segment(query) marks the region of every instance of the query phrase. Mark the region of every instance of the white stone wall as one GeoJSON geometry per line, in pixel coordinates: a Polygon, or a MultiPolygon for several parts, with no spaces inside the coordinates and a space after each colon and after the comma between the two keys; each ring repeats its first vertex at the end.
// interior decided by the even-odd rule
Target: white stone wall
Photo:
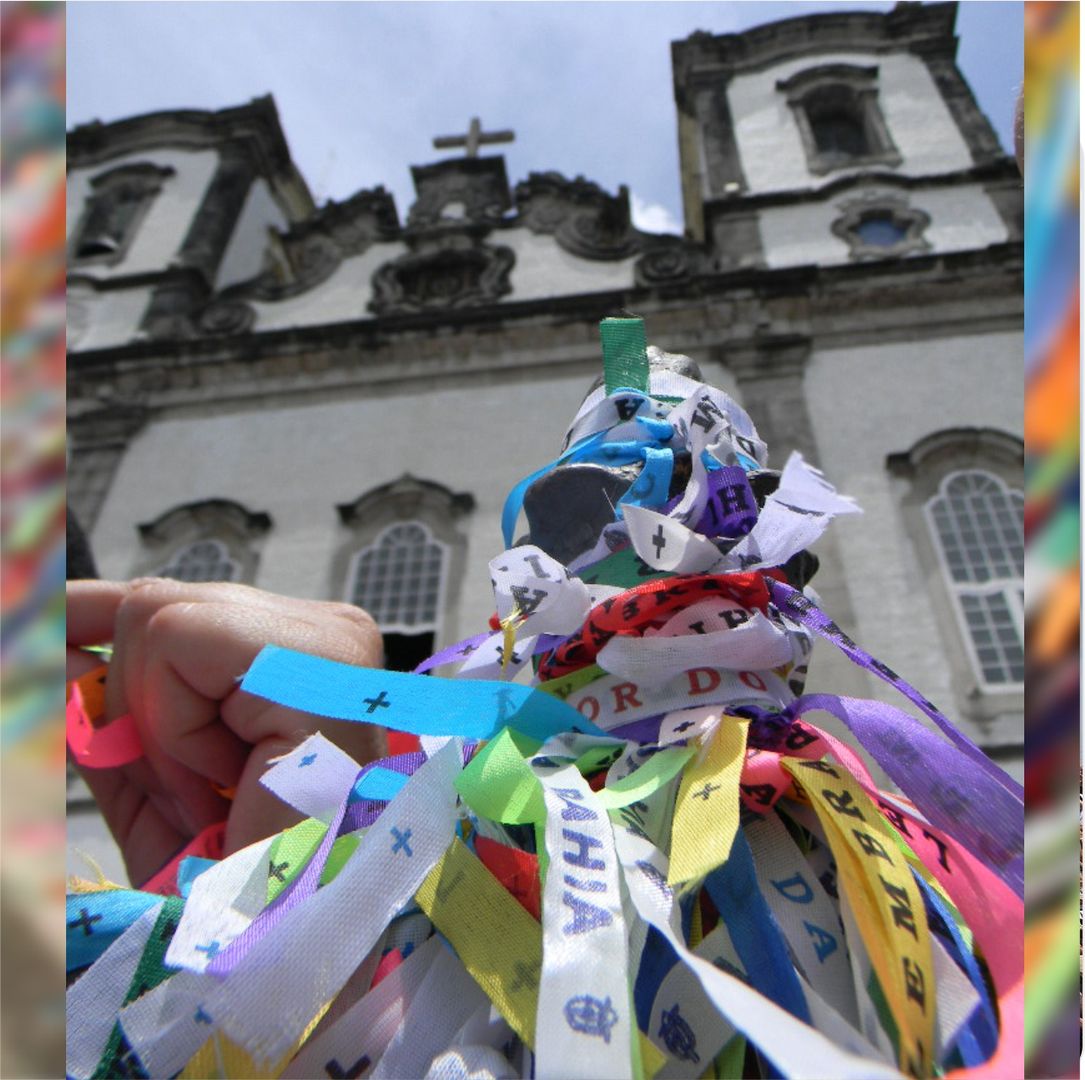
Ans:
{"type": "Polygon", "coordinates": [[[512,229],[491,234],[490,242],[511,248],[517,259],[510,276],[512,291],[504,297],[505,301],[526,301],[556,296],[628,288],[634,284],[633,266],[638,256],[612,261],[594,261],[581,258],[562,249],[551,236],[534,234],[529,229],[512,229]]]}
{"type": "Polygon", "coordinates": [[[340,523],[335,507],[407,473],[476,496],[477,508],[463,521],[469,535],[461,607],[440,627],[439,643],[450,643],[484,628],[494,605],[486,563],[503,549],[499,520],[506,493],[524,476],[556,456],[564,430],[587,390],[588,380],[580,375],[485,384],[435,391],[424,381],[386,393],[291,404],[272,402],[242,410],[215,405],[160,420],[136,436],[124,458],[91,538],[103,577],[131,577],[141,560],[137,526],[182,503],[211,498],[235,499],[250,510],[269,512],[275,524],[265,540],[255,585],[287,595],[339,600],[344,583],[329,580],[334,556],[350,534],[340,523]]]}
{"type": "Polygon", "coordinates": [[[861,197],[876,201],[875,194],[882,191],[891,200],[907,198],[909,206],[924,211],[931,220],[923,235],[934,253],[979,249],[1008,240],[1007,228],[981,184],[969,184],[951,187],[905,190],[893,187],[850,189],[822,202],[763,208],[758,214],[766,261],[770,268],[811,264],[830,265],[850,262],[850,246],[831,231],[831,224],[844,213],[844,205],[861,197]]]}
{"type": "Polygon", "coordinates": [[[248,301],[256,312],[255,332],[295,327],[321,325],[373,317],[367,306],[373,297],[372,276],[382,264],[395,260],[409,251],[405,243],[398,241],[374,245],[361,255],[344,260],[328,279],[319,285],[294,297],[276,301],[248,301]]]}
{"type": "MultiPolygon", "coordinates": [[[[511,292],[502,297],[502,302],[517,302],[632,287],[635,256],[610,262],[582,259],[563,250],[551,236],[537,235],[526,229],[512,229],[493,232],[487,241],[492,245],[510,247],[516,260],[510,274],[511,292]]],[[[329,279],[306,293],[281,301],[251,303],[257,313],[256,330],[261,331],[299,326],[316,325],[373,317],[367,306],[373,295],[372,276],[382,266],[408,253],[407,244],[397,241],[372,245],[363,255],[347,258],[329,279]]]]}
{"type": "Polygon", "coordinates": [[[243,207],[226,249],[216,277],[215,288],[219,290],[253,277],[263,269],[263,261],[268,242],[268,230],[273,227],[285,229],[289,220],[276,200],[266,180],[259,176],[249,190],[243,207]]]}
{"type": "Polygon", "coordinates": [[[99,293],[89,286],[76,283],[67,289],[67,342],[69,350],[80,351],[119,346],[128,343],[136,336],[140,321],[150,301],[152,291],[150,287],[139,287],[99,293]]]}
{"type": "Polygon", "coordinates": [[[819,186],[848,172],[840,169],[818,178],[810,173],[794,113],[776,83],[808,68],[837,63],[878,67],[879,103],[892,139],[904,160],[894,171],[908,175],[934,174],[967,168],[972,164],[968,148],[922,59],[908,54],[880,55],[862,52],[844,52],[797,58],[756,72],[735,76],[727,90],[739,154],[751,194],[819,186]]]}
{"type": "Polygon", "coordinates": [[[67,176],[67,226],[70,237],[80,218],[84,204],[92,190],[90,181],[96,176],[127,164],[148,163],[175,168],[175,174],[164,179],[162,188],[152,200],[123,259],[114,265],[73,263],[70,268],[100,279],[160,271],[168,266],[179,249],[217,167],[218,153],[213,150],[154,149],[116,158],[91,167],[73,169],[67,176]]]}

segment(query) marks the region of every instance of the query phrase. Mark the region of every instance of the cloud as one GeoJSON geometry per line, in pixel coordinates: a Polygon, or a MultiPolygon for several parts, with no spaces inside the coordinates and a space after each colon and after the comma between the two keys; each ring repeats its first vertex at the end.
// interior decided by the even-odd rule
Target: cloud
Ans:
{"type": "Polygon", "coordinates": [[[668,207],[660,204],[648,202],[632,192],[631,197],[631,214],[633,225],[640,230],[653,233],[666,233],[679,235],[683,234],[683,226],[668,207]]]}

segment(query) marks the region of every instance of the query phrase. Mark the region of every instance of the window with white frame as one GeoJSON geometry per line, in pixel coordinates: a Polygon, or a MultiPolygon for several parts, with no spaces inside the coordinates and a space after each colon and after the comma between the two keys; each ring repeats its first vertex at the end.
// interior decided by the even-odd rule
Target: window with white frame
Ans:
{"type": "Polygon", "coordinates": [[[158,571],[157,576],[190,582],[238,581],[240,577],[240,564],[232,558],[225,544],[215,539],[201,539],[187,545],[174,553],[169,563],[158,571]]]}
{"type": "Polygon", "coordinates": [[[1023,521],[1023,493],[1008,487],[1002,479],[984,470],[954,471],[943,478],[937,493],[924,504],[926,515],[958,613],[974,665],[982,683],[990,687],[1020,685],[1024,680],[1023,521]]]}
{"type": "Polygon", "coordinates": [[[372,545],[357,553],[350,578],[349,601],[368,611],[385,633],[417,634],[436,629],[441,608],[448,547],[434,538],[427,526],[417,521],[396,523],[384,529],[372,545]]]}

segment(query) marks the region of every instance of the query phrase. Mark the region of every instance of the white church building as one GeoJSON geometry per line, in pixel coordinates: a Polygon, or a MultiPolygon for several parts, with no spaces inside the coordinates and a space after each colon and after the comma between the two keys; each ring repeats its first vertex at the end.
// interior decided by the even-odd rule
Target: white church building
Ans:
{"type": "MultiPolygon", "coordinates": [[[[643,316],[649,342],[689,357],[750,413],[777,469],[796,448],[865,511],[835,523],[814,549],[822,564],[813,582],[827,612],[863,647],[901,673],[1019,779],[1023,756],[1022,439],[1023,210],[1021,180],[956,66],[955,3],[803,16],[725,36],[699,32],[671,46],[686,235],[649,235],[632,226],[628,193],[550,172],[510,178],[497,146],[478,145],[478,129],[437,161],[412,167],[416,201],[400,208],[382,187],[318,206],[293,162],[271,97],[218,111],[169,111],[80,126],[68,132],[68,311],[69,505],[87,530],[103,578],[161,574],[192,580],[231,579],[293,596],[356,601],[377,617],[401,665],[485,629],[494,604],[486,563],[504,547],[499,522],[506,493],[522,478],[557,456],[565,428],[601,367],[598,321],[624,311],[643,316]]],[[[807,688],[908,703],[824,642],[815,651],[807,688]]]]}

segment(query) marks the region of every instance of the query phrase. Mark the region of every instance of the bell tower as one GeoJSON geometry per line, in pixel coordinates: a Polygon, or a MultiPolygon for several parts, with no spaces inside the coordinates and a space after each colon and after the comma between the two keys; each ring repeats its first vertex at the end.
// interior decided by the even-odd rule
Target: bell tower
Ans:
{"type": "Polygon", "coordinates": [[[671,45],[685,223],[690,236],[712,246],[719,270],[842,262],[977,247],[1020,237],[1020,179],[956,65],[955,3],[900,3],[888,13],[844,11],[796,17],[735,34],[715,35],[701,31],[671,45]]]}

